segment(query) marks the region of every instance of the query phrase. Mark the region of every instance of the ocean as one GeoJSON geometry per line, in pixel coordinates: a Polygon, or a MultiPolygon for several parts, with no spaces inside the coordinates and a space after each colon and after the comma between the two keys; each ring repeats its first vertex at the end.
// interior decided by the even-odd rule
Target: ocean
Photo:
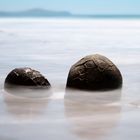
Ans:
{"type": "Polygon", "coordinates": [[[51,18],[47,19],[39,18],[0,18],[0,139],[3,140],[55,140],[59,139],[64,140],[132,140],[140,140],[140,135],[139,131],[140,127],[140,64],[140,19],[110,19],[93,19],[67,19],[51,18]],[[90,54],[101,54],[107,57],[114,62],[121,72],[123,77],[123,86],[120,90],[101,92],[81,92],[73,91],[67,92],[65,88],[68,74],[71,66],[81,58],[90,54]],[[10,93],[4,89],[4,81],[8,73],[13,69],[19,67],[30,67],[39,71],[49,80],[52,86],[52,91],[48,96],[47,91],[40,97],[42,93],[30,90],[25,94],[21,91],[10,93]]]}

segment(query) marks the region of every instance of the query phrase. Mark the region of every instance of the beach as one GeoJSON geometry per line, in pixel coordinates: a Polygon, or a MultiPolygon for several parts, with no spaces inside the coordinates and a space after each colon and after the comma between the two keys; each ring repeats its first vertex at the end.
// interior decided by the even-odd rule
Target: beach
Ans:
{"type": "Polygon", "coordinates": [[[0,18],[0,62],[1,66],[0,69],[0,139],[5,140],[47,140],[55,140],[59,139],[66,140],[94,140],[119,140],[130,139],[139,140],[140,135],[139,132],[140,124],[139,120],[140,114],[140,61],[140,19],[134,19],[77,19],[33,18],[0,18]],[[122,89],[118,90],[102,92],[95,92],[69,91],[65,90],[68,73],[73,64],[83,57],[90,54],[101,54],[107,57],[118,67],[122,74],[123,78],[123,84],[122,89]],[[42,94],[40,91],[34,94],[34,91],[29,90],[28,94],[32,96],[24,96],[24,94],[21,90],[14,94],[9,92],[4,89],[4,81],[8,73],[16,67],[31,67],[41,72],[50,82],[52,86],[52,92],[48,96],[47,91],[41,97],[36,94],[42,94]]]}

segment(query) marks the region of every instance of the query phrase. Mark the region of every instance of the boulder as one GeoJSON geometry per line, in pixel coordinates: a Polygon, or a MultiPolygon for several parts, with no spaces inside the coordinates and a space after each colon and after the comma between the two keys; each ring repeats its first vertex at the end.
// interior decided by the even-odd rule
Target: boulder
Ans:
{"type": "Polygon", "coordinates": [[[120,88],[122,85],[122,76],[119,70],[109,59],[104,56],[97,54],[93,55],[90,55],[83,58],[71,67],[68,77],[67,82],[66,88],[74,88],[88,90],[108,90],[120,88]]]}
{"type": "Polygon", "coordinates": [[[39,72],[30,68],[17,68],[13,70],[8,74],[8,75],[5,80],[5,87],[8,87],[9,85],[12,86],[10,85],[14,86],[12,85],[17,86],[27,86],[42,87],[48,87],[46,88],[50,87],[50,84],[48,80],[39,72]]]}

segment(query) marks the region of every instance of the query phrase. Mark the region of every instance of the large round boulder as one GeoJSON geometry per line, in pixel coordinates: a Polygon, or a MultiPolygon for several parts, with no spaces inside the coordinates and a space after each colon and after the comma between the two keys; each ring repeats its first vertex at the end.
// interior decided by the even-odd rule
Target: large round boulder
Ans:
{"type": "Polygon", "coordinates": [[[12,86],[10,85],[14,86],[12,85],[17,86],[26,86],[41,87],[48,87],[46,88],[50,87],[50,84],[48,80],[39,72],[30,68],[17,68],[13,70],[8,74],[8,75],[5,80],[5,87],[12,86]]]}
{"type": "Polygon", "coordinates": [[[109,59],[104,56],[97,54],[93,55],[90,55],[83,58],[71,67],[68,77],[66,86],[69,88],[73,88],[89,90],[107,90],[119,88],[122,86],[122,78],[121,74],[119,70],[109,59]]]}

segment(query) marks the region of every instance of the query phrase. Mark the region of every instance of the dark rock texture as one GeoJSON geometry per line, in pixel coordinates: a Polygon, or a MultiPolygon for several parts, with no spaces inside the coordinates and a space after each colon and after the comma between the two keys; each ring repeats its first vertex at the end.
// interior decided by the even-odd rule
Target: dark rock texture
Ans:
{"type": "Polygon", "coordinates": [[[50,83],[49,82],[44,76],[40,74],[41,73],[37,71],[30,68],[17,68],[13,70],[12,70],[8,75],[5,80],[5,87],[11,85],[28,86],[43,87],[50,87],[50,83]]]}
{"type": "Polygon", "coordinates": [[[119,88],[122,86],[122,78],[121,74],[119,70],[109,59],[104,56],[97,54],[93,55],[90,55],[85,57],[72,66],[69,73],[66,86],[70,88],[84,89],[87,90],[107,90],[119,88]]]}

